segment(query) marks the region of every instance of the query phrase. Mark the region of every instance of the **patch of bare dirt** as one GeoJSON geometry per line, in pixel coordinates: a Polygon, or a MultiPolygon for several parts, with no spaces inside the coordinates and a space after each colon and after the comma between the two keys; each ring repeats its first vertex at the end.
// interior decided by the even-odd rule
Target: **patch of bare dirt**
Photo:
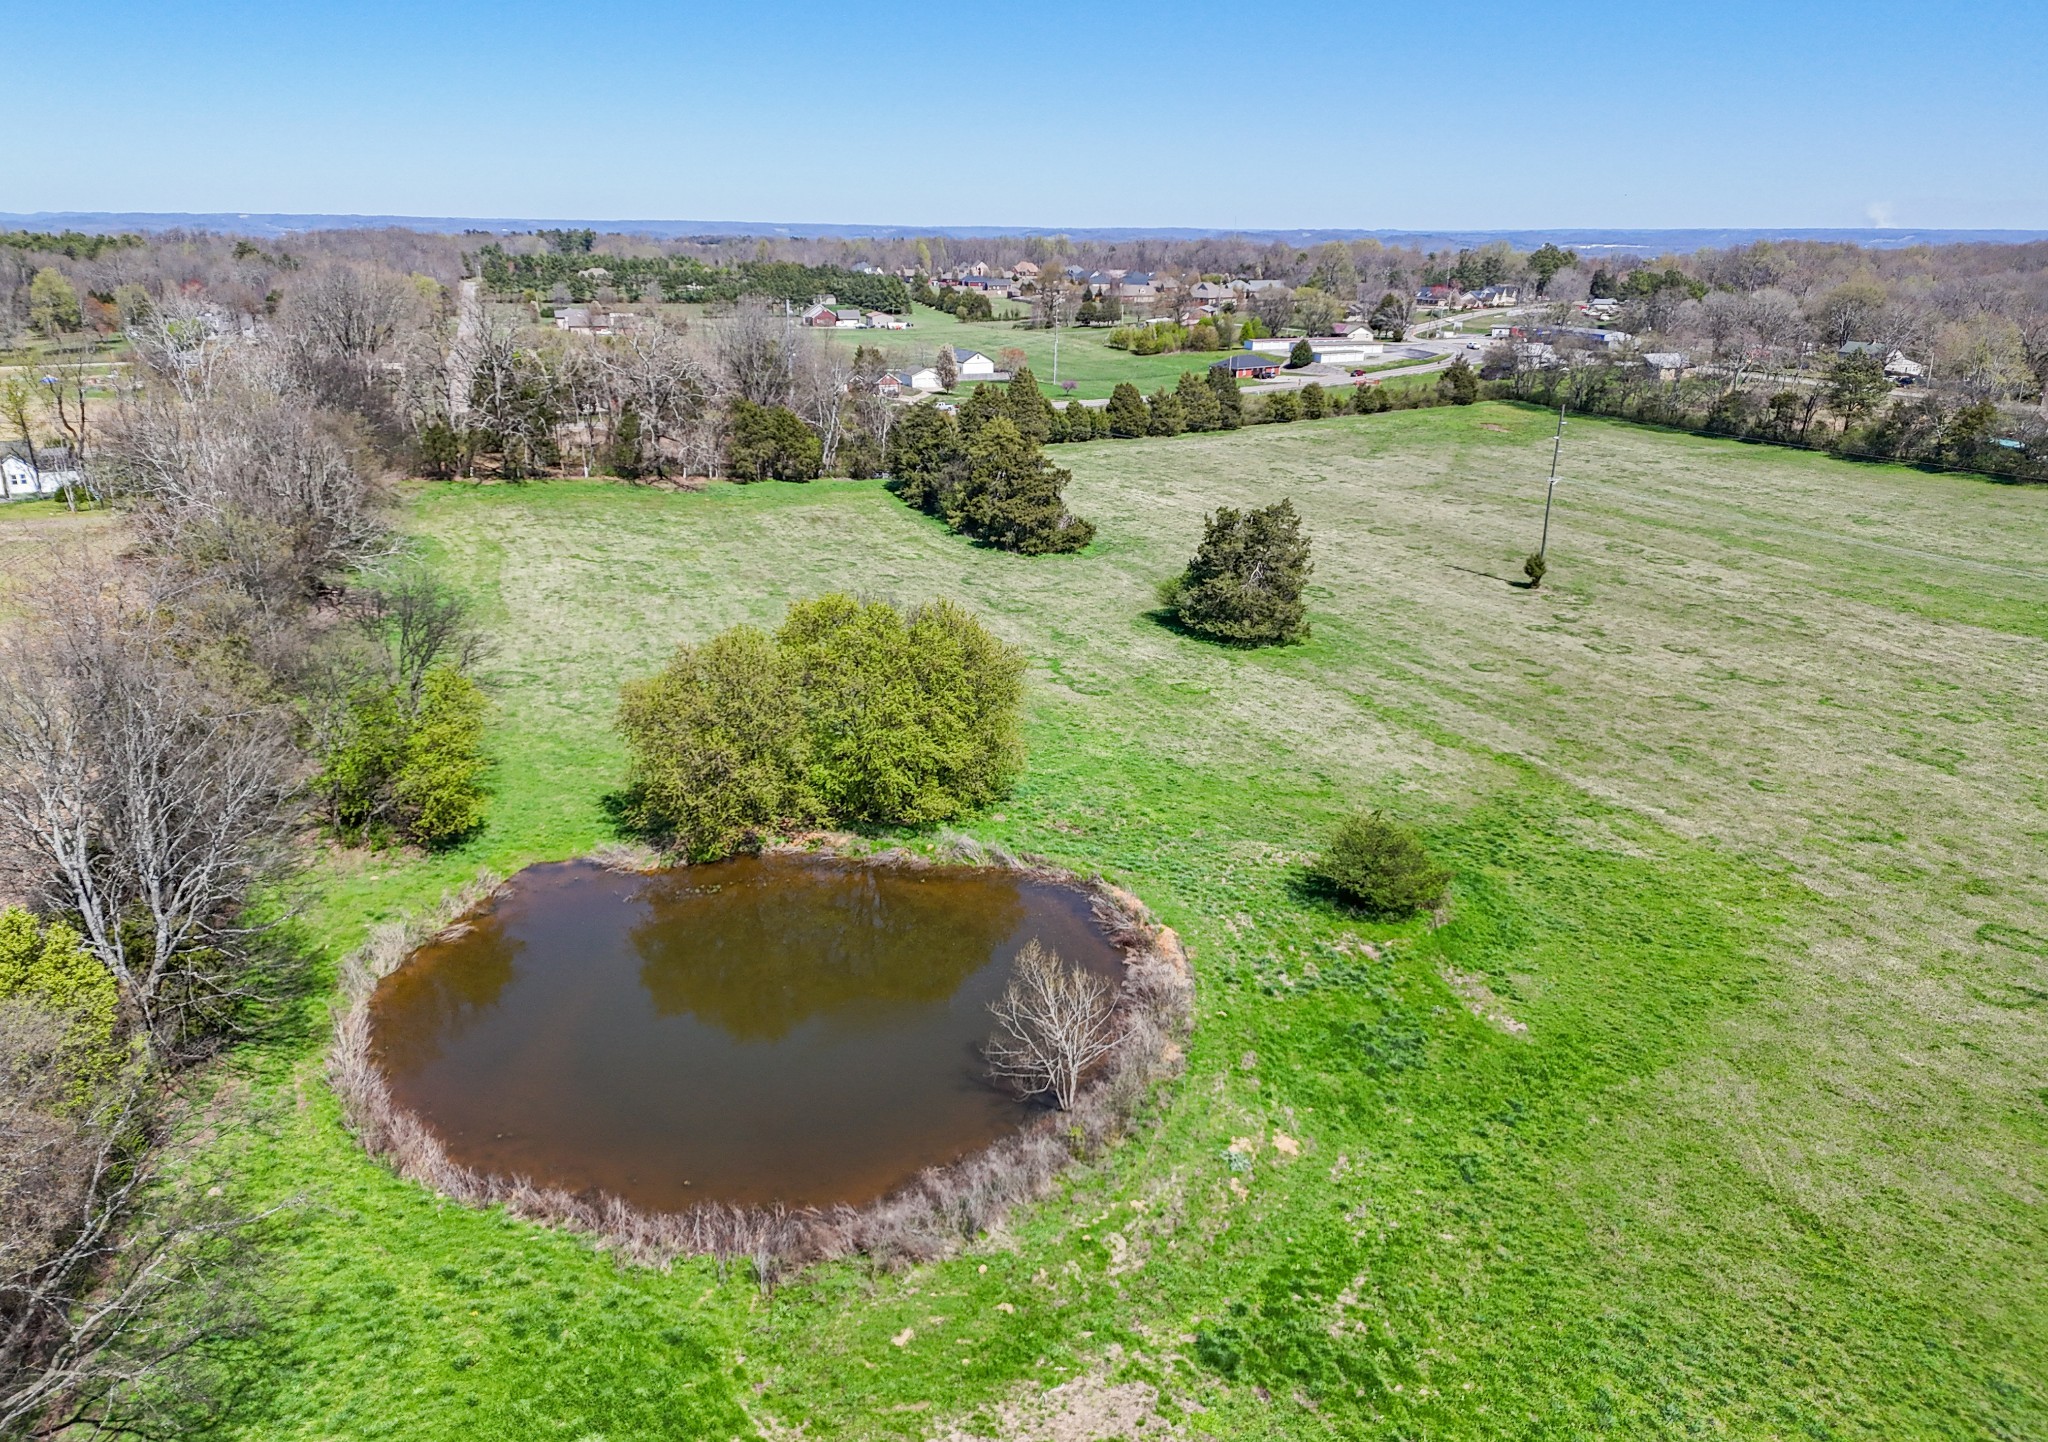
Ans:
{"type": "Polygon", "coordinates": [[[993,1433],[971,1432],[957,1426],[933,1435],[930,1442],[1138,1442],[1142,1439],[1166,1439],[1186,1436],[1182,1429],[1158,1413],[1158,1390],[1145,1382],[1111,1383],[1104,1377],[1090,1373],[1046,1391],[1021,1396],[997,1407],[993,1433]]]}
{"type": "Polygon", "coordinates": [[[1473,1014],[1494,1027],[1511,1035],[1524,1035],[1529,1031],[1528,1025],[1510,1014],[1482,976],[1446,967],[1439,973],[1445,982],[1473,1014]]]}

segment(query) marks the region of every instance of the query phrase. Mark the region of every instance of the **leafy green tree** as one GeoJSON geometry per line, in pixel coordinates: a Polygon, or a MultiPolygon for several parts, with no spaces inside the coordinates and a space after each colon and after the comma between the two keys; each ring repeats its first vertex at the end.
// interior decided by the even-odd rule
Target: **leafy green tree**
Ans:
{"type": "Polygon", "coordinates": [[[1892,390],[1884,371],[1884,358],[1868,350],[1855,350],[1838,355],[1831,365],[1825,387],[1825,397],[1829,408],[1842,418],[1846,432],[1878,410],[1892,390]]]}
{"type": "Polygon", "coordinates": [[[1530,272],[1535,278],[1537,296],[1543,296],[1557,273],[1577,264],[1578,258],[1574,251],[1560,248],[1552,243],[1547,242],[1527,257],[1526,263],[1530,272]]]}
{"type": "Polygon", "coordinates": [[[958,484],[965,460],[964,445],[954,417],[928,403],[908,407],[890,430],[886,454],[887,471],[892,478],[892,488],[911,507],[934,514],[941,514],[947,497],[958,484]]]}
{"type": "Polygon", "coordinates": [[[888,603],[833,594],[797,604],[773,637],[745,625],[681,650],[662,672],[624,687],[618,723],[634,761],[630,814],[642,828],[672,837],[693,860],[725,856],[783,826],[819,824],[925,825],[956,818],[1003,796],[1022,767],[1019,728],[1023,659],[960,607],[943,601],[904,611],[888,603]]]}
{"type": "Polygon", "coordinates": [[[117,1062],[114,1046],[120,992],[111,974],[89,951],[79,933],[62,919],[43,922],[24,908],[0,905],[0,1004],[25,1004],[58,1014],[66,1020],[65,1047],[74,1062],[91,1071],[117,1062]]]}
{"type": "Polygon", "coordinates": [[[1206,381],[1217,402],[1218,429],[1235,430],[1243,425],[1243,394],[1235,379],[1226,369],[1213,368],[1207,372],[1206,381]]]}
{"type": "Polygon", "coordinates": [[[618,722],[634,761],[629,816],[644,830],[672,835],[691,860],[709,860],[728,855],[756,836],[777,826],[819,820],[820,808],[809,788],[809,741],[802,696],[773,638],[755,628],[741,625],[697,645],[684,645],[661,673],[623,686],[618,722]]]}
{"type": "Polygon", "coordinates": [[[444,845],[472,833],[483,821],[488,763],[483,747],[486,700],[478,685],[455,666],[441,663],[425,672],[419,703],[404,741],[392,786],[400,824],[410,839],[429,848],[444,845]]]}
{"type": "Polygon", "coordinates": [[[1291,423],[1300,417],[1300,405],[1298,395],[1292,391],[1277,391],[1266,396],[1262,415],[1266,423],[1291,423]]]}
{"type": "Polygon", "coordinates": [[[1297,369],[1314,364],[1314,349],[1306,338],[1296,341],[1290,349],[1287,368],[1297,369]]]}
{"type": "Polygon", "coordinates": [[[1440,376],[1436,389],[1439,400],[1450,404],[1465,405],[1473,403],[1478,398],[1478,378],[1462,356],[1455,360],[1440,376]]]}
{"type": "Polygon", "coordinates": [[[1269,507],[1243,512],[1223,507],[1207,520],[1203,541],[1183,574],[1163,587],[1161,599],[1184,627],[1203,635],[1245,644],[1289,643],[1309,636],[1303,592],[1312,569],[1310,545],[1290,500],[1283,500],[1269,507]]]}
{"type": "Polygon", "coordinates": [[[1214,391],[1204,378],[1193,372],[1181,372],[1175,390],[1188,430],[1199,432],[1213,431],[1219,428],[1221,421],[1219,404],[1214,391]]]}
{"type": "Polygon", "coordinates": [[[1121,438],[1139,437],[1150,433],[1150,414],[1137,387],[1129,382],[1121,382],[1114,389],[1107,408],[1111,436],[1121,438]]]}
{"type": "Polygon", "coordinates": [[[733,478],[748,481],[766,480],[809,481],[818,475],[822,458],[822,442],[794,412],[783,406],[760,406],[737,396],[732,402],[728,459],[733,478]]]}
{"type": "Polygon", "coordinates": [[[1311,382],[1302,388],[1299,396],[1301,412],[1304,419],[1320,419],[1329,414],[1329,402],[1327,394],[1320,384],[1311,382]]]}
{"type": "Polygon", "coordinates": [[[941,346],[937,352],[934,369],[942,390],[950,394],[957,385],[959,378],[959,365],[952,346],[941,346]]]}
{"type": "Polygon", "coordinates": [[[1151,435],[1170,436],[1181,434],[1187,427],[1185,413],[1176,394],[1162,388],[1147,399],[1149,415],[1148,429],[1151,435]]]}
{"type": "Polygon", "coordinates": [[[1022,694],[1022,658],[957,605],[943,600],[905,612],[890,603],[830,595],[796,605],[775,638],[783,670],[796,682],[807,738],[804,786],[833,821],[921,826],[949,820],[991,803],[1008,790],[1022,766],[1017,716],[1022,694]]]}
{"type": "Polygon", "coordinates": [[[46,336],[53,338],[60,333],[78,330],[82,324],[79,298],[69,279],[58,269],[46,267],[35,272],[29,286],[29,317],[31,325],[46,336]]]}
{"type": "Polygon", "coordinates": [[[1312,253],[1313,265],[1308,284],[1322,291],[1340,298],[1350,298],[1358,285],[1356,265],[1348,247],[1340,241],[1330,241],[1316,247],[1312,253]]]}
{"type": "Polygon", "coordinates": [[[1344,819],[1330,834],[1313,872],[1336,891],[1372,914],[1392,919],[1432,907],[1441,900],[1452,878],[1451,870],[1433,860],[1416,832],[1375,812],[1357,812],[1344,819]]]}
{"type": "Polygon", "coordinates": [[[998,548],[1029,555],[1081,550],[1093,539],[1094,527],[1067,511],[1062,493],[1071,474],[1045,460],[1037,445],[1021,435],[1006,417],[986,424],[967,444],[965,474],[951,518],[956,528],[998,548]]]}

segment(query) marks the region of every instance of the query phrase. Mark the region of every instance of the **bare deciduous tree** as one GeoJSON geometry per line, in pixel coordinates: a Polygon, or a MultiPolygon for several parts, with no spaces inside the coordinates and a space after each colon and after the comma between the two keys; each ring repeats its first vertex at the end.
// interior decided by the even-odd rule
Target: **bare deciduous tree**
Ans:
{"type": "Polygon", "coordinates": [[[1059,1110],[1071,1110],[1089,1072],[1115,1050],[1123,1034],[1110,987],[1105,981],[1078,966],[1069,965],[1034,939],[1018,955],[1013,976],[1003,994],[989,1006],[997,1027],[984,1049],[993,1076],[1023,1097],[1047,1096],[1059,1110]]]}
{"type": "Polygon", "coordinates": [[[182,1411],[192,1403],[195,1374],[183,1365],[197,1342],[236,1331],[246,1319],[233,1286],[248,1258],[246,1227],[218,1199],[162,1188],[161,1154],[149,1146],[164,1126],[152,1077],[137,1066],[109,1078],[82,1079],[68,1061],[65,1019],[20,1002],[0,1002],[0,1215],[7,1219],[0,1231],[0,1435],[55,1436],[74,1426],[84,1431],[131,1430],[168,1406],[182,1411]]]}
{"type": "Polygon", "coordinates": [[[714,351],[728,392],[759,406],[785,405],[791,396],[796,368],[797,343],[795,326],[779,308],[758,300],[742,301],[729,316],[719,320],[714,331],[714,351]]]}
{"type": "Polygon", "coordinates": [[[204,1020],[215,1020],[251,980],[251,945],[258,931],[244,911],[248,896],[281,862],[294,757],[283,718],[210,682],[188,666],[155,598],[126,599],[109,586],[78,585],[59,595],[33,628],[19,628],[0,651],[0,874],[54,912],[76,916],[88,948],[115,980],[126,1016],[160,1053],[175,1046],[204,1020]]]}

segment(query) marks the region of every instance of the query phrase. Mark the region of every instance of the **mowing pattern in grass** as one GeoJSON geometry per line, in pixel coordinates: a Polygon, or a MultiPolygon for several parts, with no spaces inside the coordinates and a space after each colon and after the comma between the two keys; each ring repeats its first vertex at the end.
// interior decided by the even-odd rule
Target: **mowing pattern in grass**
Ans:
{"type": "Polygon", "coordinates": [[[413,513],[455,579],[475,592],[499,638],[498,788],[487,833],[449,857],[339,859],[323,872],[307,930],[330,952],[476,869],[568,854],[607,837],[602,798],[624,773],[608,724],[619,679],[651,670],[672,646],[831,588],[965,600],[1033,659],[1027,778],[981,833],[1130,883],[1191,943],[1204,1005],[1177,1106],[975,1254],[893,1279],[836,1266],[764,1299],[738,1271],[621,1272],[578,1242],[436,1203],[376,1171],[341,1134],[316,1074],[320,1020],[241,1058],[251,1120],[214,1147],[253,1198],[307,1198],[276,1244],[274,1328],[219,1358],[241,1397],[226,1426],[234,1437],[731,1436],[763,1416],[818,1437],[920,1437],[953,1424],[985,1428],[1012,1390],[1087,1374],[1157,1383],[1165,1413],[1213,1437],[1926,1436],[2026,1437],[2048,1432],[2043,1056],[2048,996],[2048,753],[2044,753],[2048,494],[1594,423],[1573,426],[1545,590],[1509,586],[1540,519],[1549,418],[1489,405],[1069,451],[1075,505],[1102,527],[1088,554],[1032,560],[965,548],[867,482],[725,488],[685,497],[582,484],[427,491],[413,513]],[[1188,640],[1148,617],[1153,584],[1184,561],[1207,510],[1293,497],[1318,545],[1310,645],[1246,655],[1188,640]],[[1300,862],[1337,813],[1362,802],[1418,819],[1459,871],[1454,919],[1440,931],[1364,924],[1297,886],[1300,862]]]}

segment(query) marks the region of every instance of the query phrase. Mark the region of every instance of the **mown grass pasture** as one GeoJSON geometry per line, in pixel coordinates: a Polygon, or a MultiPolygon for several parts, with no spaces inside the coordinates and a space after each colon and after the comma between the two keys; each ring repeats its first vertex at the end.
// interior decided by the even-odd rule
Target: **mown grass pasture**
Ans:
{"type": "MultiPolygon", "coordinates": [[[[1028,559],[973,547],[868,482],[726,486],[688,495],[577,481],[418,489],[406,522],[446,576],[476,597],[493,638],[495,791],[485,832],[453,853],[334,855],[311,876],[300,930],[330,966],[377,921],[420,912],[478,871],[573,855],[612,838],[606,803],[625,771],[611,723],[619,682],[654,669],[673,647],[830,589],[962,601],[1030,657],[1026,778],[974,833],[1128,885],[1188,942],[1202,989],[1186,1071],[1135,1136],[956,1259],[898,1274],[832,1264],[764,1294],[741,1264],[624,1268],[580,1239],[448,1204],[391,1177],[350,1142],[320,1076],[327,999],[309,996],[296,1025],[231,1055],[194,1164],[255,1204],[293,1204],[268,1226],[267,1327],[217,1354],[231,1437],[906,1438],[1020,1435],[1019,1400],[1058,1387],[1046,1409],[1155,1412],[1194,1438],[2031,1437],[2048,1434],[2048,1078],[2048,606],[2048,492],[1574,420],[1542,590],[1515,585],[1540,523],[1553,417],[1490,404],[1057,451],[1099,540],[1084,554],[1028,559]],[[1246,653],[1181,636],[1153,614],[1154,585],[1184,564],[1209,510],[1292,497],[1316,543],[1308,643],[1246,653]],[[1303,882],[1319,833],[1361,803],[1417,822],[1458,873],[1444,925],[1367,923],[1303,882]]],[[[917,344],[1002,345],[944,319],[908,333],[917,344]]]]}

